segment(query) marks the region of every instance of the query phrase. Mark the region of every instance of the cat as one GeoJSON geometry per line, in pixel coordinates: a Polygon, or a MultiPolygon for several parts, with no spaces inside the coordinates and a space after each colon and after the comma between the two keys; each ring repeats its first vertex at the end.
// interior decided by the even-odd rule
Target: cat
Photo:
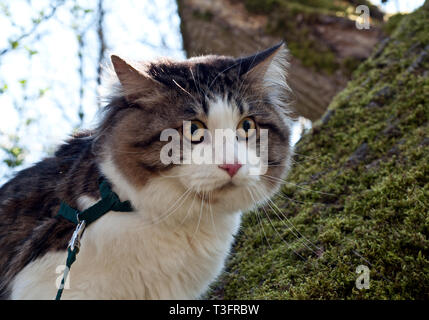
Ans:
{"type": "MultiPolygon", "coordinates": [[[[0,298],[5,299],[54,299],[64,267],[68,243],[75,228],[74,224],[57,215],[61,201],[78,210],[84,210],[100,200],[98,178],[104,177],[122,201],[131,201],[133,212],[109,212],[87,227],[82,237],[80,251],[72,268],[62,298],[67,299],[197,299],[204,294],[213,280],[220,274],[240,224],[241,214],[277,193],[289,169],[293,150],[290,142],[291,124],[289,99],[290,91],[286,81],[287,50],[283,42],[251,56],[237,58],[213,55],[196,57],[181,61],[162,59],[151,62],[130,63],[115,55],[111,56],[114,81],[107,106],[103,108],[100,122],[93,130],[80,132],[59,147],[55,154],[20,172],[0,188],[0,298]],[[161,149],[169,142],[160,140],[161,131],[172,127],[190,142],[192,150],[205,144],[205,136],[194,137],[199,127],[209,131],[228,128],[245,136],[251,131],[268,130],[268,171],[250,175],[251,164],[243,163],[237,154],[232,163],[214,164],[165,164],[160,159],[161,149]]],[[[255,155],[258,148],[247,148],[245,156],[255,155]]],[[[234,145],[243,143],[237,136],[234,145]]]]}

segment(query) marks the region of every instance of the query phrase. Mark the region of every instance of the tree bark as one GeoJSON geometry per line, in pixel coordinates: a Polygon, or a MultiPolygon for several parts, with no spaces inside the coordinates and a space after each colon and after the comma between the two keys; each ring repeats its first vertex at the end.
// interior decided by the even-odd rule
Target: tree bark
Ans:
{"type": "Polygon", "coordinates": [[[305,135],[298,144],[293,169],[281,191],[275,199],[256,212],[245,215],[241,230],[223,274],[208,297],[216,299],[429,299],[429,218],[429,33],[427,29],[429,18],[429,0],[424,7],[403,18],[390,38],[379,45],[368,60],[359,66],[346,88],[334,98],[322,120],[315,123],[310,133],[305,135]]]}

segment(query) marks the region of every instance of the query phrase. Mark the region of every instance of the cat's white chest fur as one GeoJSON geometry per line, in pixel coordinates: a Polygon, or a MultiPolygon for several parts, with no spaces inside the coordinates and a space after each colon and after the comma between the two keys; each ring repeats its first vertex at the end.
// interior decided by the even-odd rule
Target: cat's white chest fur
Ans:
{"type": "MultiPolygon", "coordinates": [[[[202,200],[194,195],[184,196],[177,202],[178,197],[171,185],[167,182],[160,180],[145,191],[142,198],[152,200],[139,206],[146,212],[110,212],[92,224],[88,226],[83,235],[81,249],[71,269],[69,288],[64,290],[63,299],[195,299],[207,290],[208,286],[221,271],[240,223],[240,213],[221,213],[215,204],[210,210],[202,209],[202,200]]],[[[66,259],[66,252],[50,252],[27,265],[15,278],[12,285],[12,299],[54,299],[66,259]]],[[[82,207],[87,207],[97,200],[83,197],[79,201],[82,207]]],[[[129,186],[121,185],[119,194],[129,186]]]]}

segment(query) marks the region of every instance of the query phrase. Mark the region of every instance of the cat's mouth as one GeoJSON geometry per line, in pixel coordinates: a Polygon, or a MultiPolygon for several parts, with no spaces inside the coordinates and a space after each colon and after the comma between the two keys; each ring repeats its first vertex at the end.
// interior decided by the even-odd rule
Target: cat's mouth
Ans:
{"type": "Polygon", "coordinates": [[[229,181],[223,185],[219,187],[216,189],[214,190],[223,191],[228,190],[232,188],[236,188],[238,186],[231,180],[229,181]]]}
{"type": "Polygon", "coordinates": [[[212,203],[217,202],[222,193],[231,191],[233,189],[239,187],[231,180],[222,185],[215,188],[214,189],[207,192],[196,192],[197,197],[204,201],[212,203]]]}

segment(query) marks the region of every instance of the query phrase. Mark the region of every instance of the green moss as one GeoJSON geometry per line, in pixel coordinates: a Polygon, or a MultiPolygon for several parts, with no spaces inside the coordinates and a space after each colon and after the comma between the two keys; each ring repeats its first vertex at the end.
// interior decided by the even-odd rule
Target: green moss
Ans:
{"type": "Polygon", "coordinates": [[[195,18],[205,21],[210,22],[213,18],[213,13],[207,10],[203,12],[202,12],[198,10],[194,10],[192,13],[195,18]]]}
{"type": "Polygon", "coordinates": [[[340,12],[345,13],[350,4],[346,1],[317,0],[302,0],[304,1],[296,0],[243,0],[246,7],[250,12],[268,14],[280,8],[286,8],[299,9],[299,11],[323,13],[331,13],[340,12]]]}
{"type": "Polygon", "coordinates": [[[298,57],[304,66],[320,71],[324,71],[330,74],[340,68],[344,70],[346,74],[350,74],[356,63],[350,59],[346,61],[337,61],[335,53],[332,48],[328,46],[316,36],[312,34],[311,27],[317,20],[320,15],[330,15],[334,16],[341,15],[346,17],[350,12],[354,12],[355,5],[348,1],[312,0],[301,1],[293,0],[242,0],[249,12],[268,15],[269,17],[266,29],[267,34],[275,35],[285,39],[293,56],[298,57]]]}
{"type": "Polygon", "coordinates": [[[407,16],[404,14],[399,13],[390,17],[387,22],[383,27],[383,31],[387,34],[389,35],[393,33],[393,32],[397,27],[400,22],[404,16],[407,16]]]}
{"type": "Polygon", "coordinates": [[[429,74],[429,34],[427,25],[429,10],[421,9],[401,20],[390,40],[386,42],[365,62],[359,66],[347,88],[335,97],[329,108],[330,116],[315,124],[311,133],[303,137],[297,147],[294,167],[287,182],[273,202],[254,212],[246,214],[225,272],[213,287],[210,298],[240,299],[429,299],[429,74]],[[370,268],[370,289],[356,289],[356,269],[361,264],[370,268]]]}
{"type": "Polygon", "coordinates": [[[350,76],[353,72],[353,71],[357,69],[357,68],[362,62],[361,60],[354,57],[346,57],[348,58],[344,58],[341,63],[342,69],[346,75],[350,76]]]}
{"type": "Polygon", "coordinates": [[[309,40],[308,41],[294,42],[288,42],[288,47],[292,55],[299,58],[303,65],[309,67],[313,68],[316,70],[322,70],[330,74],[339,68],[339,64],[336,60],[334,53],[330,49],[322,47],[317,47],[317,42],[309,40]]]}

